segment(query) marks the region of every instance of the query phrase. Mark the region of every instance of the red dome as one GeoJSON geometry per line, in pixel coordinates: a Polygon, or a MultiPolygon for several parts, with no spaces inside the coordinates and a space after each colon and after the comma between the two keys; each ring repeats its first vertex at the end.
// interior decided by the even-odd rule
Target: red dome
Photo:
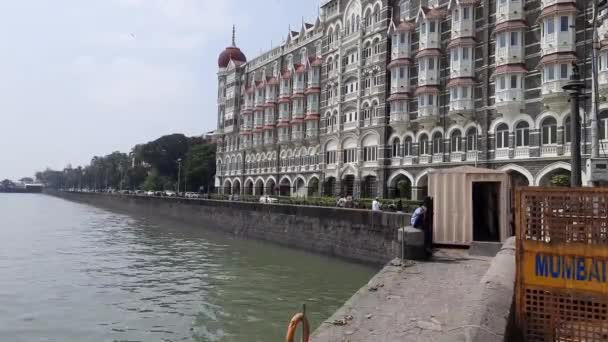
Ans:
{"type": "Polygon", "coordinates": [[[244,63],[247,61],[246,57],[239,48],[234,46],[230,46],[225,49],[218,57],[218,66],[221,68],[226,68],[231,60],[244,63]]]}

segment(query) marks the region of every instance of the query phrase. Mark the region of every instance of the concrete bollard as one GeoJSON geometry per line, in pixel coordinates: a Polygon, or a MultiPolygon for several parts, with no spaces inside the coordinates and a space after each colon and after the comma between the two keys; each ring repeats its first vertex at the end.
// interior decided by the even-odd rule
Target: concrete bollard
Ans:
{"type": "Polygon", "coordinates": [[[424,232],[421,230],[410,226],[398,228],[398,240],[401,244],[401,255],[403,259],[416,260],[421,260],[426,259],[426,254],[424,242],[424,232]]]}

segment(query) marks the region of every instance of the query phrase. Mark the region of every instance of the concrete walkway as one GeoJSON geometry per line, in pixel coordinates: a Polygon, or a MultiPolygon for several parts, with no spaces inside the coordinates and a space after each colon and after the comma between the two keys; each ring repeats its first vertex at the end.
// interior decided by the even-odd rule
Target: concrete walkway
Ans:
{"type": "Polygon", "coordinates": [[[438,250],[431,262],[413,262],[402,267],[397,259],[383,269],[362,288],[340,309],[314,332],[312,342],[329,342],[346,341],[350,342],[439,341],[453,341],[455,335],[460,335],[464,329],[468,327],[468,320],[476,302],[470,299],[480,292],[480,281],[488,269],[492,259],[484,257],[470,257],[465,250],[438,250]]]}

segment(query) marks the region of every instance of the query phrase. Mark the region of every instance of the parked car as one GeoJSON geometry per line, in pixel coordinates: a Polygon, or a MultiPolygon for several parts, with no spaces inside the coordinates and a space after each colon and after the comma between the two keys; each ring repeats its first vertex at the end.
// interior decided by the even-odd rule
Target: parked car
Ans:
{"type": "Polygon", "coordinates": [[[154,196],[158,196],[160,197],[164,196],[164,192],[162,191],[155,191],[154,194],[154,196]]]}
{"type": "Polygon", "coordinates": [[[174,191],[168,190],[167,189],[164,193],[165,196],[170,197],[176,197],[177,195],[178,194],[174,191]]]}
{"type": "Polygon", "coordinates": [[[260,197],[259,202],[259,203],[263,203],[268,204],[276,203],[278,200],[277,198],[273,198],[269,196],[265,195],[264,195],[260,197]]]}
{"type": "Polygon", "coordinates": [[[202,197],[197,193],[193,192],[187,192],[185,195],[186,198],[194,199],[202,197]]]}
{"type": "Polygon", "coordinates": [[[148,196],[155,196],[155,192],[153,191],[147,191],[146,194],[148,196]]]}
{"type": "Polygon", "coordinates": [[[142,190],[136,190],[135,193],[135,195],[141,196],[146,194],[146,192],[142,190]]]}

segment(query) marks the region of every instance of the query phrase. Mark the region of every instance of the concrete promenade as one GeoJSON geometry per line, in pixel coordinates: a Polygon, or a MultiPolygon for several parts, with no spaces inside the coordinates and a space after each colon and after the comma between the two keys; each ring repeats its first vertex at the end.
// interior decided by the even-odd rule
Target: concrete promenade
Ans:
{"type": "MultiPolygon", "coordinates": [[[[353,296],[339,310],[314,332],[311,342],[388,342],[401,341],[405,342],[446,341],[503,341],[513,291],[499,286],[499,295],[487,292],[497,288],[494,284],[497,279],[506,279],[507,285],[511,279],[510,266],[499,265],[490,267],[494,259],[486,257],[469,256],[466,250],[441,249],[437,251],[432,261],[414,262],[407,261],[405,266],[400,265],[399,259],[393,260],[353,296]],[[488,305],[499,308],[496,310],[487,308],[488,305]],[[496,298],[500,303],[491,302],[496,298]]],[[[510,253],[507,257],[507,264],[514,263],[514,255],[510,253]]]]}

